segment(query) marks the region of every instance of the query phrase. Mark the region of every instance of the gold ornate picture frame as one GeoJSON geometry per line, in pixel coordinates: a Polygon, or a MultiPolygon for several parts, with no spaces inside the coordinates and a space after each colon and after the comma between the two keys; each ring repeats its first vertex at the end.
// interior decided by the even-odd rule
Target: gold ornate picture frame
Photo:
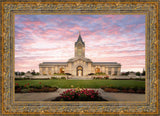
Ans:
{"type": "Polygon", "coordinates": [[[2,16],[2,24],[1,28],[2,32],[2,43],[1,41],[2,49],[2,82],[2,114],[158,114],[158,2],[92,2],[85,2],[87,1],[82,2],[78,1],[62,2],[55,1],[53,2],[36,2],[36,0],[32,2],[1,2],[2,8],[1,6],[2,16]],[[107,101],[99,102],[95,101],[89,102],[90,101],[84,102],[65,102],[59,101],[61,102],[56,101],[48,102],[41,101],[35,102],[37,101],[23,102],[15,101],[14,96],[15,96],[14,89],[14,56],[14,16],[18,14],[78,14],[136,14],[145,15],[146,19],[146,41],[145,39],[146,45],[145,50],[146,80],[145,82],[146,86],[145,90],[146,97],[145,102],[123,102],[119,101],[111,102],[107,101]]]}

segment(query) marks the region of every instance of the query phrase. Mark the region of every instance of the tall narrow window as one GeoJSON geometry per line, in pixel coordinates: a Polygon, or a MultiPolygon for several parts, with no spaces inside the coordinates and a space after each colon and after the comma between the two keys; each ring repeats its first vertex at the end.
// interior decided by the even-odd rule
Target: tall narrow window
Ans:
{"type": "Polygon", "coordinates": [[[118,68],[115,68],[114,73],[116,76],[118,73],[118,68]]]}
{"type": "Polygon", "coordinates": [[[78,56],[81,56],[82,54],[82,45],[80,44],[79,43],[77,48],[78,56]]]}
{"type": "Polygon", "coordinates": [[[108,74],[111,75],[111,68],[108,68],[108,74]]]}

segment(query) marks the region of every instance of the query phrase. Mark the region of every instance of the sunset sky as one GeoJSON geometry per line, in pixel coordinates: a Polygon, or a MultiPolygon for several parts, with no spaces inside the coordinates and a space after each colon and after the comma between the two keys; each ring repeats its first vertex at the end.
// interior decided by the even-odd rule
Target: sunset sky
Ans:
{"type": "Polygon", "coordinates": [[[16,15],[15,18],[15,71],[30,71],[31,69],[39,71],[39,63],[46,62],[54,62],[59,61],[66,62],[70,58],[74,57],[74,43],[78,40],[79,30],[82,38],[85,43],[85,53],[86,57],[91,59],[94,62],[117,62],[122,64],[121,71],[142,71],[145,66],[145,15],[16,15]]]}

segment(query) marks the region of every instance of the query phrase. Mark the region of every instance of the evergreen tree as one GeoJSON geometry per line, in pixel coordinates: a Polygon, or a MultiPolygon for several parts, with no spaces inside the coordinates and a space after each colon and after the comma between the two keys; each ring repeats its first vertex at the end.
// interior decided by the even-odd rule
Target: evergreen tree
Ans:
{"type": "Polygon", "coordinates": [[[145,76],[145,71],[143,67],[142,77],[143,76],[145,76]]]}

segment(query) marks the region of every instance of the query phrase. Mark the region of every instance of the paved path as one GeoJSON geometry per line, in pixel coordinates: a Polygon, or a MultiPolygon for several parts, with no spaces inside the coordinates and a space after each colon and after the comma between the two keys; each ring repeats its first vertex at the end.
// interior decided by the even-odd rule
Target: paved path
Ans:
{"type": "MultiPolygon", "coordinates": [[[[15,96],[15,100],[18,101],[49,101],[53,100],[57,97],[60,96],[58,95],[67,89],[59,89],[55,92],[50,92],[34,93],[16,93],[15,96]]],[[[93,90],[98,90],[102,97],[107,100],[110,101],[145,101],[145,94],[141,94],[125,93],[119,93],[105,92],[101,89],[95,89],[93,90]]]]}

